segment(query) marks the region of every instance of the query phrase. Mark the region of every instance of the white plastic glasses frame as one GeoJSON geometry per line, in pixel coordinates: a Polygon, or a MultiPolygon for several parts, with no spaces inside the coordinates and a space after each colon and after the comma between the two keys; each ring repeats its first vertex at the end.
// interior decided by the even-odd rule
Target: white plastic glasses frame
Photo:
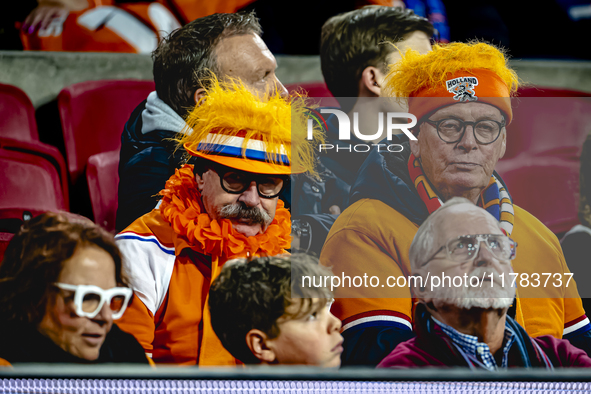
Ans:
{"type": "Polygon", "coordinates": [[[113,312],[112,316],[113,320],[119,319],[125,311],[133,293],[132,289],[125,287],[116,287],[105,290],[97,286],[91,285],[74,285],[55,282],[54,285],[61,289],[74,292],[74,303],[76,307],[76,314],[81,317],[86,317],[93,320],[107,301],[109,306],[114,296],[124,296],[125,298],[121,310],[117,312],[113,312]],[[93,312],[84,312],[82,308],[84,298],[88,293],[100,295],[100,300],[97,309],[93,312]]]}

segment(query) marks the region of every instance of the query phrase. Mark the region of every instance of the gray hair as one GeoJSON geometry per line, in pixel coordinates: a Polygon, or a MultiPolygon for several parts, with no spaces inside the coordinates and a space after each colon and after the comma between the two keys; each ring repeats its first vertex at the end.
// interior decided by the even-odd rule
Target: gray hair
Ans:
{"type": "Polygon", "coordinates": [[[155,86],[158,97],[183,118],[195,105],[195,92],[200,88],[207,87],[212,79],[212,73],[222,79],[218,68],[216,48],[222,39],[237,36],[249,34],[262,35],[262,29],[254,12],[240,12],[238,13],[219,13],[199,18],[172,32],[169,36],[162,40],[152,55],[155,86]]]}
{"type": "Polygon", "coordinates": [[[443,213],[448,208],[452,206],[466,203],[468,204],[475,205],[469,200],[462,197],[453,197],[447,201],[438,209],[433,213],[429,215],[419,228],[411,244],[409,252],[409,257],[411,269],[413,273],[435,252],[434,248],[438,246],[434,244],[436,237],[436,232],[443,213]]]}

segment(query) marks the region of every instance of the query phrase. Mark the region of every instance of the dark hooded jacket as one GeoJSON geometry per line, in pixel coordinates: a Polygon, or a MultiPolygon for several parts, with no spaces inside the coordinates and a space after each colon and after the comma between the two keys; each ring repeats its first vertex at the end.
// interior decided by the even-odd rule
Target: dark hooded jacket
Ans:
{"type": "Polygon", "coordinates": [[[310,245],[309,252],[319,255],[328,234],[338,215],[329,213],[329,208],[334,205],[338,206],[342,213],[348,206],[351,186],[355,181],[359,169],[370,153],[349,151],[352,145],[367,143],[352,135],[350,141],[339,141],[338,120],[333,113],[325,118],[326,143],[332,145],[333,148],[319,152],[317,165],[321,180],[315,179],[305,174],[293,176],[292,181],[291,206],[293,218],[301,220],[310,224],[312,232],[312,238],[310,245]]]}
{"type": "Polygon", "coordinates": [[[170,139],[183,130],[184,120],[159,99],[153,91],[149,98],[136,107],[125,126],[121,137],[122,143],[120,155],[119,170],[118,205],[116,223],[116,231],[120,232],[138,218],[154,209],[159,199],[157,195],[164,187],[167,180],[182,163],[184,150],[175,151],[176,145],[170,139]]]}

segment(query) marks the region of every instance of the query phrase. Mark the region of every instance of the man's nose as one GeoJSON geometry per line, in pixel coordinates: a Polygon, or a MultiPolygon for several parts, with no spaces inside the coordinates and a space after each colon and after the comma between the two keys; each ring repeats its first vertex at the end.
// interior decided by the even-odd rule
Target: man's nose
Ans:
{"type": "Polygon", "coordinates": [[[243,202],[247,206],[251,207],[258,206],[260,202],[260,197],[258,193],[258,189],[256,181],[252,181],[248,187],[239,197],[238,201],[243,202]]]}
{"type": "Polygon", "coordinates": [[[500,266],[500,260],[490,251],[488,247],[484,241],[480,241],[480,246],[477,254],[475,258],[473,263],[475,267],[484,267],[494,265],[500,266]]]}
{"type": "Polygon", "coordinates": [[[281,96],[282,98],[286,99],[289,95],[288,91],[282,83],[278,80],[276,76],[274,78],[274,88],[275,92],[281,96]]]}
{"type": "Polygon", "coordinates": [[[476,149],[478,144],[475,138],[474,131],[474,125],[465,125],[465,128],[464,133],[461,140],[459,141],[458,146],[459,147],[468,151],[475,149],[476,149]]]}

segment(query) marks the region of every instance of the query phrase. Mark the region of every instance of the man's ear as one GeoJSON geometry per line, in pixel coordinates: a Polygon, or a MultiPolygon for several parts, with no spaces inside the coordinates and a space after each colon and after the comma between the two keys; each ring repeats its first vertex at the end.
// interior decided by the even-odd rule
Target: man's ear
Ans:
{"type": "Polygon", "coordinates": [[[499,159],[503,158],[506,151],[506,132],[507,134],[506,128],[503,128],[501,135],[502,141],[501,153],[500,154],[499,159]]]}
{"type": "Polygon", "coordinates": [[[201,100],[205,97],[206,92],[204,88],[200,88],[196,90],[194,96],[195,104],[198,105],[201,100]]]}
{"type": "Polygon", "coordinates": [[[203,174],[196,173],[194,174],[197,185],[200,192],[203,190],[204,184],[205,182],[203,176],[204,176],[206,172],[201,173],[203,174]]]}
{"type": "Polygon", "coordinates": [[[265,333],[260,330],[256,329],[251,329],[246,335],[246,343],[253,355],[263,363],[268,364],[273,364],[276,360],[276,356],[273,350],[267,346],[268,337],[265,333]]]}
{"type": "Polygon", "coordinates": [[[432,301],[431,293],[427,287],[429,285],[426,281],[426,276],[418,272],[414,272],[413,276],[417,275],[421,277],[420,281],[418,286],[413,287],[413,291],[415,294],[416,298],[420,299],[422,302],[426,304],[432,301]]]}
{"type": "Polygon", "coordinates": [[[380,96],[381,90],[381,80],[384,78],[381,72],[378,68],[371,66],[367,66],[363,71],[361,75],[361,87],[365,90],[378,97],[380,96]]]}
{"type": "Polygon", "coordinates": [[[409,140],[410,148],[411,152],[414,156],[415,158],[420,159],[420,155],[421,151],[420,146],[418,139],[416,140],[409,140]]]}

